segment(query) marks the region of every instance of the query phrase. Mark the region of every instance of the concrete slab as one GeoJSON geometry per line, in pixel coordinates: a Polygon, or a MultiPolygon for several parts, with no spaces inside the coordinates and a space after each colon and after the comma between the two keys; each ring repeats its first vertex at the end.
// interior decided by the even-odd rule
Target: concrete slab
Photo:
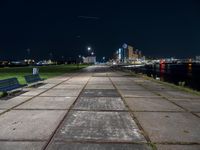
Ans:
{"type": "Polygon", "coordinates": [[[145,91],[146,89],[141,86],[135,85],[116,85],[117,89],[122,90],[132,90],[139,91],[137,90],[141,91],[145,91]]]}
{"type": "Polygon", "coordinates": [[[200,150],[200,145],[163,145],[160,144],[156,145],[156,146],[158,150],[200,150]]]}
{"type": "Polygon", "coordinates": [[[40,95],[41,96],[50,96],[54,97],[58,96],[59,98],[59,96],[66,97],[74,97],[78,96],[81,90],[79,89],[73,90],[75,89],[66,89],[68,90],[64,89],[52,89],[40,95]]]}
{"type": "Polygon", "coordinates": [[[21,95],[22,96],[35,96],[40,94],[46,90],[47,89],[33,89],[21,95]]]}
{"type": "Polygon", "coordinates": [[[11,110],[11,111],[4,114],[0,116],[0,140],[45,140],[49,139],[49,137],[53,132],[56,128],[59,123],[62,119],[63,118],[66,111],[58,111],[53,110],[49,111],[39,110],[31,110],[33,111],[27,110],[11,110]]]}
{"type": "Polygon", "coordinates": [[[94,72],[93,77],[107,77],[107,73],[95,73],[94,72]]]}
{"type": "Polygon", "coordinates": [[[49,79],[44,81],[44,83],[54,84],[58,84],[66,80],[67,80],[67,78],[65,79],[49,79]]]}
{"type": "Polygon", "coordinates": [[[90,81],[89,80],[88,85],[103,85],[107,84],[112,85],[112,82],[110,81],[90,81]]]}
{"type": "Polygon", "coordinates": [[[88,82],[86,81],[65,81],[67,82],[63,82],[63,84],[67,84],[80,85],[84,85],[88,82]]]}
{"type": "Polygon", "coordinates": [[[90,72],[83,72],[85,73],[81,72],[78,74],[77,73],[77,77],[81,77],[85,79],[87,78],[88,80],[92,75],[92,73],[90,72]]]}
{"type": "Polygon", "coordinates": [[[125,98],[125,100],[128,105],[132,111],[184,111],[184,110],[170,102],[164,99],[160,98],[147,98],[149,97],[143,98],[139,98],[140,97],[136,98],[125,98]]]}
{"type": "Polygon", "coordinates": [[[127,81],[116,81],[112,82],[117,86],[118,85],[135,85],[135,83],[129,80],[127,81]]]}
{"type": "Polygon", "coordinates": [[[111,84],[89,84],[84,88],[87,89],[115,89],[113,85],[111,84]]]}
{"type": "Polygon", "coordinates": [[[70,140],[77,141],[83,140],[81,141],[88,140],[102,142],[104,141],[109,142],[145,142],[145,139],[138,128],[136,124],[133,120],[128,112],[102,112],[80,111],[71,111],[68,116],[64,121],[64,123],[60,129],[58,133],[56,133],[55,140],[63,140],[67,141],[70,140]]]}
{"type": "MultiPolygon", "coordinates": [[[[130,81],[128,78],[124,77],[111,77],[111,80],[114,82],[121,82],[126,81],[124,82],[129,81],[130,81]]],[[[132,81],[131,80],[131,82],[132,82],[132,81]]]]}
{"type": "Polygon", "coordinates": [[[72,105],[76,98],[77,97],[37,97],[33,99],[32,100],[17,107],[16,109],[69,109],[71,105],[72,105]]]}
{"type": "Polygon", "coordinates": [[[109,82],[111,80],[107,77],[93,77],[91,78],[90,79],[91,82],[94,81],[109,82]]]}
{"type": "Polygon", "coordinates": [[[200,112],[200,100],[186,100],[182,99],[184,100],[174,100],[172,101],[179,105],[183,107],[184,108],[185,108],[190,111],[195,112],[200,112]]]}
{"type": "Polygon", "coordinates": [[[67,81],[88,81],[90,77],[86,76],[78,75],[74,77],[67,81]]]}
{"type": "Polygon", "coordinates": [[[76,83],[76,85],[68,84],[61,84],[57,86],[53,89],[82,89],[84,86],[84,84],[77,85],[76,83]]]}
{"type": "Polygon", "coordinates": [[[164,113],[158,112],[160,113],[154,112],[135,112],[134,114],[139,121],[142,126],[149,136],[152,142],[170,142],[175,143],[177,142],[182,143],[180,142],[192,143],[199,142],[200,140],[200,119],[197,117],[189,113],[164,113]]]}
{"type": "Polygon", "coordinates": [[[133,81],[136,83],[142,84],[147,83],[152,83],[152,81],[142,78],[132,78],[132,82],[133,81]]]}
{"type": "Polygon", "coordinates": [[[154,91],[165,91],[163,90],[172,91],[176,90],[180,91],[177,89],[175,89],[166,85],[155,85],[151,83],[147,84],[142,85],[149,90],[154,91]]]}
{"type": "Polygon", "coordinates": [[[108,72],[107,75],[107,76],[112,77],[122,77],[122,75],[117,73],[112,72],[108,72]]]}
{"type": "Polygon", "coordinates": [[[69,80],[68,79],[65,83],[64,81],[64,84],[76,84],[74,85],[79,84],[86,84],[89,79],[88,77],[83,77],[79,76],[81,77],[74,77],[69,80]]]}
{"type": "Polygon", "coordinates": [[[117,110],[115,111],[120,110],[127,110],[127,109],[124,104],[121,98],[117,97],[114,98],[110,97],[80,97],[73,108],[73,109],[90,110],[117,110]]]}
{"type": "Polygon", "coordinates": [[[82,91],[81,96],[82,97],[120,97],[119,93],[115,90],[109,89],[86,89],[82,91]]]}
{"type": "Polygon", "coordinates": [[[19,97],[15,97],[8,100],[0,100],[0,109],[9,109],[27,100],[31,98],[32,97],[26,96],[21,97],[23,96],[17,96],[19,97]]]}
{"type": "Polygon", "coordinates": [[[69,78],[74,74],[72,73],[64,73],[66,74],[62,74],[62,75],[51,78],[49,79],[53,79],[53,78],[57,79],[61,79],[65,80],[69,78]]]}
{"type": "Polygon", "coordinates": [[[71,83],[75,82],[76,84],[76,82],[85,83],[90,79],[86,78],[82,78],[81,76],[79,77],[73,78],[67,81],[71,83]]]}
{"type": "Polygon", "coordinates": [[[52,84],[46,83],[48,84],[45,84],[41,86],[38,87],[38,89],[47,89],[51,88],[57,84],[52,84]]]}
{"type": "Polygon", "coordinates": [[[176,99],[185,99],[183,98],[187,99],[189,98],[192,99],[198,99],[196,98],[200,99],[200,96],[199,96],[185,92],[176,90],[172,91],[158,91],[156,92],[163,96],[170,99],[176,98],[174,99],[178,98],[176,99]]]}
{"type": "Polygon", "coordinates": [[[103,144],[87,143],[67,143],[55,142],[47,148],[49,149],[47,150],[59,150],[57,149],[62,150],[151,150],[151,148],[146,144],[115,144],[116,143],[108,144],[103,144]]]}
{"type": "Polygon", "coordinates": [[[119,73],[123,76],[130,76],[130,72],[117,72],[119,73]]]}
{"type": "Polygon", "coordinates": [[[43,145],[44,147],[45,142],[18,142],[20,141],[16,142],[12,141],[10,142],[4,141],[0,141],[0,150],[42,150],[43,145]]]}
{"type": "Polygon", "coordinates": [[[128,90],[119,90],[120,94],[124,97],[161,97],[149,91],[142,91],[128,90]]]}
{"type": "Polygon", "coordinates": [[[146,87],[155,87],[155,88],[160,86],[164,86],[162,85],[164,84],[158,83],[155,81],[147,80],[149,81],[144,80],[144,82],[140,83],[142,85],[146,87]]]}

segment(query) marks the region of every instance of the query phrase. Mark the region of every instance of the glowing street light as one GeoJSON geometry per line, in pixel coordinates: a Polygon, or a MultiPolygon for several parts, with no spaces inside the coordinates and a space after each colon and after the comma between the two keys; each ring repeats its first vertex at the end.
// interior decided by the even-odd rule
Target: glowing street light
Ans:
{"type": "Polygon", "coordinates": [[[89,46],[87,47],[88,55],[88,56],[92,54],[89,52],[93,49],[89,46]]]}
{"type": "Polygon", "coordinates": [[[91,47],[87,47],[87,50],[90,51],[91,49],[91,47]]]}

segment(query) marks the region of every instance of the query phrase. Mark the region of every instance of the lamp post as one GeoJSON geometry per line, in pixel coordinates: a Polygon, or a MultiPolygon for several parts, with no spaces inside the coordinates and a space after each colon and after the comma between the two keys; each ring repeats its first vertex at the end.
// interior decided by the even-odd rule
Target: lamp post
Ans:
{"type": "Polygon", "coordinates": [[[77,67],[79,70],[79,66],[81,55],[78,55],[77,62],[76,60],[77,66],[77,67]]]}
{"type": "Polygon", "coordinates": [[[103,59],[103,63],[105,63],[105,56],[101,59],[103,59]]]}
{"type": "Polygon", "coordinates": [[[92,48],[89,46],[87,47],[88,55],[89,57],[90,53],[90,52],[92,48]]]}

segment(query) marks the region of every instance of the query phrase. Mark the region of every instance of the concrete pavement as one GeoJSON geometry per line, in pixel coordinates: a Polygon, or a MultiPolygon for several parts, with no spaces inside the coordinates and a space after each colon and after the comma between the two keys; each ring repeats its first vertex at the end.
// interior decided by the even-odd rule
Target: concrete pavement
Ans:
{"type": "Polygon", "coordinates": [[[130,150],[134,149],[139,150],[148,150],[152,149],[167,150],[200,150],[200,97],[145,79],[137,77],[131,77],[126,73],[112,71],[108,66],[92,66],[82,70],[80,73],[68,74],[54,78],[45,81],[45,85],[30,90],[18,96],[8,100],[0,100],[0,150],[10,150],[14,149],[25,150],[39,150],[46,149],[53,150],[57,149],[82,150],[130,150]]]}

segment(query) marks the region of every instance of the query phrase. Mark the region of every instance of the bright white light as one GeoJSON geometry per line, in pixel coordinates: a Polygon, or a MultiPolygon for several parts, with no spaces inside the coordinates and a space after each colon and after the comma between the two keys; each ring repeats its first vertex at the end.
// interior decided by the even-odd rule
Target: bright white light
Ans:
{"type": "Polygon", "coordinates": [[[86,48],[88,49],[89,52],[91,49],[91,47],[86,48]]]}

